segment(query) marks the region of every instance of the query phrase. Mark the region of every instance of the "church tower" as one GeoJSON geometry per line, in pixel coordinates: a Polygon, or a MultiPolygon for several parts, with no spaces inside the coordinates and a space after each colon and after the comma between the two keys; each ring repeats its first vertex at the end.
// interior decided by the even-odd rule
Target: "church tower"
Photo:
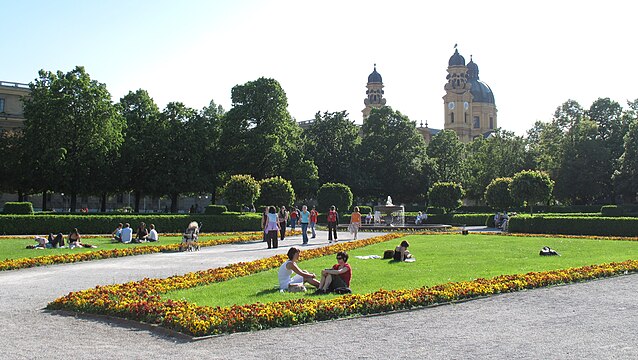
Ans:
{"type": "Polygon", "coordinates": [[[386,104],[386,99],[382,97],[384,93],[383,89],[384,85],[383,84],[381,75],[376,71],[376,64],[374,64],[374,69],[372,73],[368,76],[367,89],[366,93],[367,97],[364,100],[365,108],[362,110],[364,122],[367,119],[373,107],[374,108],[380,108],[386,104]]]}
{"type": "Polygon", "coordinates": [[[478,79],[478,66],[471,60],[466,66],[464,57],[460,55],[455,44],[455,52],[449,59],[447,71],[447,82],[444,87],[446,94],[443,98],[444,102],[444,128],[454,130],[462,142],[467,143],[479,136],[487,136],[497,128],[495,103],[493,94],[488,85],[478,79]]]}

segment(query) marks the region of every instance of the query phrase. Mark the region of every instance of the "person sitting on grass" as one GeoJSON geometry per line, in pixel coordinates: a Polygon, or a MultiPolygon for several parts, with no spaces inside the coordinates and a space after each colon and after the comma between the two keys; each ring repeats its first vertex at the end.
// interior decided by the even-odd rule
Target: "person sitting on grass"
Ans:
{"type": "Polygon", "coordinates": [[[308,283],[316,287],[319,287],[319,282],[316,278],[316,275],[305,270],[300,269],[297,264],[300,254],[300,249],[292,246],[287,252],[288,260],[281,265],[278,272],[278,277],[281,291],[297,292],[306,290],[304,283],[308,283]],[[291,278],[293,272],[296,274],[291,278]]]}
{"type": "Polygon", "coordinates": [[[407,248],[409,247],[409,244],[406,240],[402,241],[400,245],[395,248],[393,259],[396,261],[404,261],[407,259],[412,257],[412,256],[407,248]]]}
{"type": "Polygon", "coordinates": [[[322,272],[322,276],[320,284],[316,292],[318,294],[323,294],[333,292],[339,292],[343,290],[336,290],[338,289],[349,289],[343,292],[349,292],[350,282],[352,275],[352,270],[350,266],[347,262],[349,257],[346,252],[341,251],[336,254],[337,263],[330,269],[324,269],[322,272]]]}
{"type": "Polygon", "coordinates": [[[157,232],[154,224],[150,224],[149,227],[150,227],[150,231],[147,239],[148,239],[149,242],[155,242],[159,241],[158,233],[157,232]]]}
{"type": "Polygon", "coordinates": [[[139,243],[146,242],[148,235],[148,231],[144,222],[141,222],[138,228],[136,238],[133,242],[139,243]]]}
{"type": "Polygon", "coordinates": [[[111,241],[114,242],[122,242],[122,235],[121,237],[123,225],[122,223],[119,223],[117,227],[113,232],[111,241]]]}
{"type": "Polygon", "coordinates": [[[48,243],[50,244],[51,248],[63,248],[65,244],[64,239],[64,237],[62,233],[58,233],[55,237],[51,232],[48,237],[48,243]]]}
{"type": "Polygon", "coordinates": [[[81,236],[77,228],[74,228],[71,232],[68,237],[69,244],[69,248],[72,249],[78,247],[82,247],[81,238],[81,236]]]}
{"type": "Polygon", "coordinates": [[[132,237],[133,231],[129,223],[125,223],[121,233],[121,242],[127,244],[132,242],[132,237]]]}
{"type": "Polygon", "coordinates": [[[37,244],[33,247],[37,249],[41,249],[50,248],[51,246],[46,238],[39,236],[35,236],[34,240],[37,244]]]}

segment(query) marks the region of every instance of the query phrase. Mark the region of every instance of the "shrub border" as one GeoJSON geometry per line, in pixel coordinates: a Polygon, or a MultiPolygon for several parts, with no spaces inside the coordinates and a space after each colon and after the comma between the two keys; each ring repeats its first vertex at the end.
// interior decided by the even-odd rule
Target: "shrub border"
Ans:
{"type": "MultiPolygon", "coordinates": [[[[232,264],[225,267],[189,273],[162,279],[145,279],[135,282],[103,286],[71,293],[48,304],[47,309],[112,316],[161,326],[168,329],[196,337],[288,326],[353,316],[370,315],[466,300],[497,294],[613,276],[638,271],[638,260],[627,261],[524,274],[502,275],[489,279],[480,278],[472,281],[454,282],[429,287],[388,291],[382,289],[373,293],[347,295],[328,300],[299,299],[270,303],[258,303],[225,307],[198,306],[187,302],[161,299],[160,294],[172,290],[183,289],[244,276],[275,268],[283,261],[286,255],[282,254],[249,262],[232,264]]],[[[304,260],[379,243],[405,236],[405,234],[395,233],[301,252],[304,260]]]]}

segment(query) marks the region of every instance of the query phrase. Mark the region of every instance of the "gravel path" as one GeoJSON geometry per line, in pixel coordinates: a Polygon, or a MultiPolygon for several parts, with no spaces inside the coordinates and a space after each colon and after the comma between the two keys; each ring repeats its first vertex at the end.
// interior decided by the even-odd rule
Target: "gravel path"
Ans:
{"type": "MultiPolygon", "coordinates": [[[[638,287],[638,276],[632,275],[577,284],[519,292],[461,303],[385,315],[325,322],[294,327],[221,336],[195,342],[190,342],[120,323],[51,314],[42,310],[49,301],[66,293],[102,284],[117,283],[149,277],[162,277],[244,261],[286,252],[289,246],[301,244],[300,236],[288,238],[278,250],[266,250],[261,242],[211,247],[195,253],[157,254],[0,272],[0,327],[3,335],[0,339],[0,359],[66,359],[71,356],[83,359],[173,358],[192,359],[266,359],[292,356],[313,359],[341,357],[371,359],[406,358],[438,358],[473,359],[495,358],[526,359],[623,359],[638,358],[638,306],[635,297],[638,287]]],[[[315,246],[327,246],[326,233],[319,232],[315,246]]],[[[363,233],[365,237],[379,234],[363,233]]]]}

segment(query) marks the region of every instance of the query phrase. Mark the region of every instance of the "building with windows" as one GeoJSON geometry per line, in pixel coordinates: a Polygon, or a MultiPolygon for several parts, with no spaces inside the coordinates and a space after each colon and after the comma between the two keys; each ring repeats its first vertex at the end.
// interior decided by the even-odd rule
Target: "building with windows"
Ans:
{"type": "Polygon", "coordinates": [[[443,97],[444,107],[444,128],[454,130],[462,142],[467,143],[480,136],[487,137],[497,128],[497,111],[493,93],[489,86],[479,79],[479,67],[470,57],[470,62],[466,65],[464,57],[459,53],[455,45],[455,51],[448,61],[447,76],[447,82],[444,87],[446,93],[443,97]]]}
{"type": "Polygon", "coordinates": [[[17,83],[4,81],[0,81],[0,131],[18,129],[23,127],[24,117],[22,97],[30,95],[30,89],[28,84],[17,83]]]}

